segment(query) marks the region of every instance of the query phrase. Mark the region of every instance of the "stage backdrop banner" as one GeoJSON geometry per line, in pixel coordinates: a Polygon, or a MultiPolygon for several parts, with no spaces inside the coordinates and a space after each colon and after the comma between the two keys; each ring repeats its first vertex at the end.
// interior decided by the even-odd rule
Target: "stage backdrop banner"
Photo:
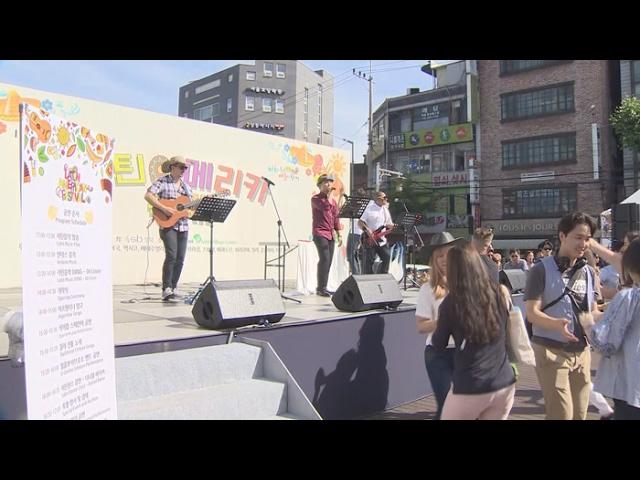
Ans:
{"type": "Polygon", "coordinates": [[[28,105],[24,105],[21,119],[22,163],[22,226],[23,298],[27,406],[28,419],[117,419],[113,327],[112,282],[112,216],[113,138],[109,136],[28,105]]]}
{"type": "MultiPolygon", "coordinates": [[[[275,183],[271,190],[289,242],[294,247],[299,240],[311,240],[311,196],[318,192],[316,181],[320,174],[329,173],[335,177],[333,196],[338,201],[349,183],[349,152],[331,147],[184,118],[77,98],[0,83],[0,159],[3,163],[2,187],[6,216],[6,235],[0,236],[0,247],[8,258],[4,273],[0,277],[0,288],[20,286],[19,239],[19,179],[22,174],[19,169],[18,103],[27,103],[49,113],[112,135],[118,143],[111,157],[113,176],[113,278],[115,284],[137,284],[161,281],[164,252],[157,225],[153,223],[148,227],[151,216],[150,208],[143,197],[149,186],[162,174],[160,167],[165,159],[178,155],[183,156],[189,166],[183,178],[193,189],[195,199],[228,190],[237,203],[224,224],[214,224],[214,275],[220,280],[263,278],[264,250],[259,243],[278,241],[277,217],[264,177],[275,183]]],[[[180,282],[202,282],[209,276],[209,224],[191,222],[187,252],[180,282]]],[[[296,279],[297,249],[287,257],[286,279],[296,279]]],[[[89,144],[84,151],[91,160],[101,155],[89,144]]],[[[277,257],[277,248],[270,245],[268,259],[277,257]]],[[[270,268],[267,275],[277,279],[277,269],[270,268]]],[[[343,221],[345,239],[348,221],[343,221]]],[[[232,102],[236,105],[244,106],[244,102],[232,102]]]]}

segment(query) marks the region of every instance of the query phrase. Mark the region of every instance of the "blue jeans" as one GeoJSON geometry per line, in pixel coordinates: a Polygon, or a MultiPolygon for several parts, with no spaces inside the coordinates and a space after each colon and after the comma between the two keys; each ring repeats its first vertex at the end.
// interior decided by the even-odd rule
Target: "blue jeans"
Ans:
{"type": "Polygon", "coordinates": [[[164,244],[165,252],[165,260],[163,265],[162,278],[162,287],[163,291],[167,288],[176,289],[183,266],[186,253],[188,238],[188,232],[180,232],[171,228],[167,229],[160,229],[160,237],[164,244]]]}
{"type": "Polygon", "coordinates": [[[451,387],[454,364],[454,358],[455,348],[446,348],[444,352],[436,351],[431,345],[427,345],[424,352],[425,364],[428,375],[437,404],[436,420],[440,419],[445,400],[451,387]]]}

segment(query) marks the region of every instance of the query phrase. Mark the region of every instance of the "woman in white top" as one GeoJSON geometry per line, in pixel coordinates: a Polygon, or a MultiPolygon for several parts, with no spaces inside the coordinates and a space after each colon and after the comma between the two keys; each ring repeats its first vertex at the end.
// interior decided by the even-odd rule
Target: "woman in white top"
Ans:
{"type": "Polygon", "coordinates": [[[431,337],[437,325],[439,307],[448,292],[446,276],[447,262],[447,254],[450,248],[465,240],[455,238],[448,232],[434,234],[429,245],[424,246],[431,252],[430,264],[430,280],[421,286],[416,307],[416,319],[418,332],[427,335],[424,359],[427,372],[437,404],[436,419],[440,419],[443,406],[451,385],[452,371],[453,373],[454,344],[450,341],[449,347],[442,353],[436,353],[431,344],[431,337]]]}

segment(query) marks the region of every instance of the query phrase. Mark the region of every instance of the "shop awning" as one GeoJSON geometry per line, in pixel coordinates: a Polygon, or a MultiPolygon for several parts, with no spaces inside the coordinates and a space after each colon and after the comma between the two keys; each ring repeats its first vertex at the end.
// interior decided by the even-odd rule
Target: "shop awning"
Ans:
{"type": "Polygon", "coordinates": [[[495,239],[492,241],[492,245],[495,250],[508,250],[512,249],[527,250],[532,250],[537,248],[539,244],[545,240],[541,238],[533,239],[524,238],[522,239],[495,239]]]}

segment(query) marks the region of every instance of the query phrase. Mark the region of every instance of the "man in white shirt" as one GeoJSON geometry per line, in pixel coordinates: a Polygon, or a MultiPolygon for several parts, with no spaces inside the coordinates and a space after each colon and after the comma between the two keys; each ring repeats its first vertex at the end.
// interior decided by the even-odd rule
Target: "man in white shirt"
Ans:
{"type": "MultiPolygon", "coordinates": [[[[384,192],[380,191],[374,195],[374,202],[370,203],[361,217],[358,221],[358,225],[362,230],[363,247],[366,237],[373,238],[377,229],[384,227],[383,232],[391,229],[394,227],[390,212],[389,212],[387,196],[384,192]]],[[[375,254],[379,256],[382,262],[380,269],[377,273],[388,273],[390,261],[390,251],[386,236],[381,236],[378,240],[373,242],[374,246],[368,246],[364,248],[365,252],[362,265],[364,274],[372,274],[375,254]]]]}

